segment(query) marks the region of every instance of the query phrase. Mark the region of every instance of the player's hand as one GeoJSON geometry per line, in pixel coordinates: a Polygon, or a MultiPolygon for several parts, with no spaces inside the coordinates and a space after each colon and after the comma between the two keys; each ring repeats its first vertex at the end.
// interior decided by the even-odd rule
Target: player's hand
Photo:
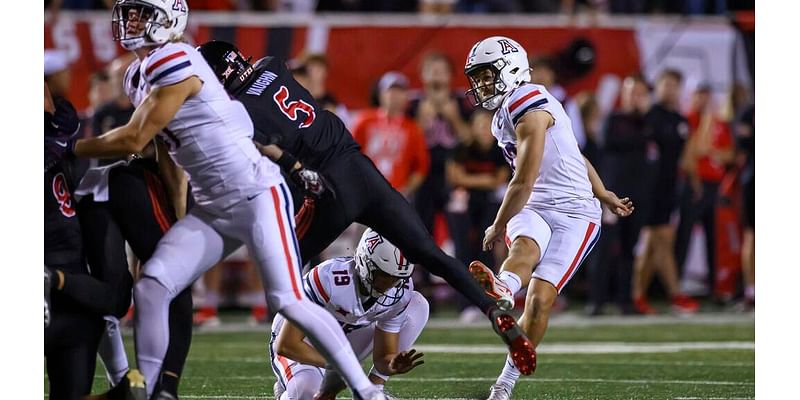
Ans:
{"type": "Polygon", "coordinates": [[[390,369],[396,374],[403,374],[408,372],[420,365],[424,363],[423,357],[425,353],[417,353],[415,349],[412,349],[398,353],[392,360],[389,365],[390,369]]]}
{"type": "Polygon", "coordinates": [[[292,172],[290,176],[293,181],[301,188],[305,194],[310,196],[315,199],[318,199],[327,193],[332,195],[335,199],[335,192],[330,184],[323,175],[315,171],[302,167],[292,172]]]}
{"type": "Polygon", "coordinates": [[[63,134],[70,135],[76,133],[80,126],[80,120],[76,110],[69,101],[62,97],[55,97],[53,100],[55,107],[55,111],[51,120],[52,129],[59,134],[63,134]]]}
{"type": "Polygon", "coordinates": [[[483,243],[483,250],[486,251],[492,250],[495,242],[500,241],[503,239],[506,230],[505,226],[500,227],[494,224],[486,229],[484,238],[483,243]]]}
{"type": "Polygon", "coordinates": [[[630,215],[634,210],[633,203],[630,198],[626,197],[621,199],[613,192],[607,190],[603,196],[599,200],[611,210],[614,214],[620,217],[626,217],[630,215]]]}
{"type": "Polygon", "coordinates": [[[63,160],[73,155],[74,147],[77,140],[78,132],[71,135],[44,136],[44,142],[45,172],[63,160]]]}

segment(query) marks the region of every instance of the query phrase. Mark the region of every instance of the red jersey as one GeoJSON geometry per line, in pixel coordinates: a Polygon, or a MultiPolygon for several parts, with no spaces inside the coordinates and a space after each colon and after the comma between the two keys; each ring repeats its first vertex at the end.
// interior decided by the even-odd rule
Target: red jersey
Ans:
{"type": "Polygon", "coordinates": [[[414,120],[404,115],[390,118],[384,111],[377,109],[362,112],[352,131],[356,141],[360,144],[363,153],[371,159],[378,169],[397,191],[405,190],[409,177],[414,173],[418,173],[424,176],[428,174],[430,161],[428,151],[423,133],[414,120]]]}
{"type": "MultiPolygon", "coordinates": [[[[726,171],[725,165],[708,156],[704,156],[699,158],[697,163],[698,175],[703,181],[720,182],[723,178],[726,171]]],[[[715,150],[729,150],[733,145],[730,129],[727,123],[714,116],[710,133],[711,137],[711,148],[715,150]]],[[[701,114],[695,111],[691,111],[687,116],[690,127],[690,135],[695,136],[701,120],[701,114]]]]}

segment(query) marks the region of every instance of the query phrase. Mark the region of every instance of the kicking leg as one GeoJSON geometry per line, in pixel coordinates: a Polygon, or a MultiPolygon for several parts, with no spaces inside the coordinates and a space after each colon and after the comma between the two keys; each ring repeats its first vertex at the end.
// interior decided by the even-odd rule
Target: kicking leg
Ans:
{"type": "Polygon", "coordinates": [[[154,255],[143,265],[143,277],[136,285],[134,292],[136,304],[136,333],[135,337],[138,365],[147,382],[148,396],[153,393],[169,343],[169,313],[170,301],[186,288],[205,271],[237,247],[238,242],[224,237],[196,215],[194,210],[170,229],[159,243],[154,255]]]}
{"type": "Polygon", "coordinates": [[[301,329],[320,353],[339,370],[355,392],[365,395],[374,393],[378,390],[369,382],[336,320],[325,310],[305,297],[302,287],[300,271],[302,264],[295,235],[291,199],[285,185],[281,184],[270,188],[267,192],[255,198],[236,211],[230,228],[240,233],[261,273],[262,282],[266,292],[269,308],[279,313],[301,329]],[[247,221],[248,225],[234,226],[235,221],[247,221]]]}

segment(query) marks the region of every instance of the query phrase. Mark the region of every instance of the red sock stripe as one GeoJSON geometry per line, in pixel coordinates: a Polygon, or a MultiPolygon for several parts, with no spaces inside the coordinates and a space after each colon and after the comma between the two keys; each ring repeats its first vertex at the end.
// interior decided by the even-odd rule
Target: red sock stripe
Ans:
{"type": "Polygon", "coordinates": [[[159,201],[157,190],[155,187],[156,183],[154,182],[154,178],[147,173],[145,173],[145,177],[147,182],[147,188],[149,197],[153,210],[154,216],[161,229],[163,233],[167,232],[171,225],[164,214],[159,201]]]}
{"type": "Polygon", "coordinates": [[[293,377],[292,371],[287,359],[284,357],[279,355],[277,358],[280,364],[282,365],[284,374],[287,382],[293,377]]]}
{"type": "Polygon", "coordinates": [[[289,275],[291,279],[292,285],[295,295],[298,300],[302,299],[297,282],[295,277],[296,275],[295,267],[292,260],[289,249],[283,220],[289,216],[285,216],[281,213],[280,200],[278,193],[275,186],[270,188],[272,194],[276,217],[279,227],[284,254],[289,268],[289,275]]]}
{"type": "Polygon", "coordinates": [[[595,229],[596,224],[590,222],[585,235],[582,243],[569,268],[558,284],[556,288],[560,291],[562,287],[572,274],[572,273],[577,266],[592,235],[595,229]]]}

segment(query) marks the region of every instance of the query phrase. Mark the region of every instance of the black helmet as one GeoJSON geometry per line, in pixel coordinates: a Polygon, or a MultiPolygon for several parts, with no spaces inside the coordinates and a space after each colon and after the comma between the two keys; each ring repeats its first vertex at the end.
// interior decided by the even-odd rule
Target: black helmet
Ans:
{"type": "Polygon", "coordinates": [[[232,92],[239,88],[247,79],[252,74],[253,68],[250,62],[251,58],[246,59],[235,45],[227,42],[214,40],[197,47],[197,49],[205,59],[227,91],[232,92]]]}

